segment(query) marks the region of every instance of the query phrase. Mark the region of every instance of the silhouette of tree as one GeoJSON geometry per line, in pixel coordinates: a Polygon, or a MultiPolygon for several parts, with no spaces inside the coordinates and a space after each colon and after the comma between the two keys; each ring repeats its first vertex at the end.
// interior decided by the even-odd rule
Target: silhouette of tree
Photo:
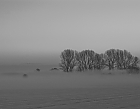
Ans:
{"type": "Polygon", "coordinates": [[[122,66],[123,60],[123,51],[122,50],[118,50],[117,48],[116,53],[116,65],[117,69],[123,69],[123,64],[122,66]]]}
{"type": "Polygon", "coordinates": [[[100,54],[96,53],[95,56],[94,65],[94,69],[100,70],[104,68],[105,66],[104,54],[100,54]]]}
{"type": "Polygon", "coordinates": [[[125,50],[123,52],[123,56],[122,61],[123,69],[127,69],[128,67],[129,65],[130,67],[131,62],[133,59],[133,57],[130,52],[129,52],[125,50]]]}
{"type": "Polygon", "coordinates": [[[140,73],[140,67],[138,65],[140,61],[138,57],[134,57],[133,55],[133,60],[132,58],[131,63],[127,68],[128,73],[140,73]]]}
{"type": "Polygon", "coordinates": [[[138,65],[140,61],[138,57],[134,57],[134,55],[129,66],[136,67],[138,67],[138,65]]]}
{"type": "Polygon", "coordinates": [[[61,63],[59,64],[62,70],[66,72],[71,72],[76,64],[75,55],[75,51],[74,50],[66,49],[68,50],[64,50],[61,54],[60,57],[61,59],[61,63]]]}
{"type": "Polygon", "coordinates": [[[93,66],[95,58],[95,52],[91,50],[84,50],[76,54],[76,59],[79,72],[80,71],[88,70],[92,70],[93,68],[93,66]]]}
{"type": "Polygon", "coordinates": [[[59,64],[62,70],[66,72],[70,72],[73,71],[73,70],[76,65],[77,70],[80,71],[91,70],[96,69],[100,70],[105,68],[107,66],[109,70],[111,70],[115,68],[120,69],[124,69],[129,70],[131,69],[136,70],[140,69],[138,66],[138,64],[140,61],[138,57],[135,57],[131,55],[131,53],[126,50],[113,49],[107,50],[104,54],[100,54],[96,53],[92,50],[84,50],[80,52],[75,51],[73,50],[67,49],[62,52],[60,56],[61,59],[61,63],[59,64]]]}
{"type": "Polygon", "coordinates": [[[130,67],[134,61],[135,64],[134,60],[134,56],[130,55],[132,54],[126,50],[122,51],[124,50],[117,50],[117,51],[116,55],[117,53],[116,58],[117,68],[120,69],[127,69],[129,65],[130,67]]]}
{"type": "Polygon", "coordinates": [[[114,49],[109,49],[111,50],[107,50],[104,55],[105,63],[105,64],[109,69],[110,70],[115,68],[116,58],[116,50],[114,49]]]}

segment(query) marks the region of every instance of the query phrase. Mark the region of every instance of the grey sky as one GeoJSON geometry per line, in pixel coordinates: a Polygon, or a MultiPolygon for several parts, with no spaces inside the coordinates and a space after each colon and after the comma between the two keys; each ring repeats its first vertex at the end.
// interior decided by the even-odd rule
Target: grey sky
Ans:
{"type": "Polygon", "coordinates": [[[30,55],[30,56],[34,54],[37,55],[41,54],[45,55],[47,54],[51,55],[55,53],[59,53],[65,49],[69,48],[80,51],[86,49],[91,49],[95,51],[100,53],[105,51],[111,48],[125,49],[133,53],[131,54],[139,53],[140,39],[140,0],[0,0],[0,51],[2,55],[1,57],[7,55],[24,55],[24,57],[30,55]]]}

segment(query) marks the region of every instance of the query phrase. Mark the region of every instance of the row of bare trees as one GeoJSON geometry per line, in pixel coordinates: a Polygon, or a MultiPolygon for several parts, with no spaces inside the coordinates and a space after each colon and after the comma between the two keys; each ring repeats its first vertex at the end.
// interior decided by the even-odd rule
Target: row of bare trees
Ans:
{"type": "Polygon", "coordinates": [[[138,63],[140,62],[138,57],[133,56],[131,53],[126,50],[113,49],[107,50],[104,54],[100,54],[96,53],[92,50],[84,50],[80,52],[69,49],[67,49],[63,51],[60,56],[61,60],[61,63],[59,64],[62,70],[66,72],[71,72],[76,66],[76,70],[81,71],[91,70],[98,69],[96,70],[101,70],[105,68],[108,68],[109,70],[116,69],[121,69],[119,70],[126,69],[138,69],[138,63]]]}

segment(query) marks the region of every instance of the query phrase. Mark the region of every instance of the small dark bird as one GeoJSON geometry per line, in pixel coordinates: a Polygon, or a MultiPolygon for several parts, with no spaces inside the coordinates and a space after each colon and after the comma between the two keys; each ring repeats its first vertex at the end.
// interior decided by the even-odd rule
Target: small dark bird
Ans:
{"type": "Polygon", "coordinates": [[[27,74],[23,74],[23,77],[27,77],[28,75],[27,74]]]}
{"type": "Polygon", "coordinates": [[[38,69],[37,67],[36,71],[40,71],[39,67],[38,69]]]}

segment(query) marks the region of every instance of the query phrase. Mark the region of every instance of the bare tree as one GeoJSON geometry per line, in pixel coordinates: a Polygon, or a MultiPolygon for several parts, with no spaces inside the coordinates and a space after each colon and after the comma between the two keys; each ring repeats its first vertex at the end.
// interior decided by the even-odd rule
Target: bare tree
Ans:
{"type": "Polygon", "coordinates": [[[129,52],[126,50],[124,50],[123,53],[122,63],[123,69],[127,69],[128,67],[128,65],[129,67],[133,59],[133,57],[130,52],[129,52]]]}
{"type": "Polygon", "coordinates": [[[77,53],[76,57],[78,68],[79,71],[90,70],[94,69],[93,68],[94,61],[95,57],[95,52],[91,50],[84,50],[82,51],[78,53],[77,53]]]}
{"type": "Polygon", "coordinates": [[[134,57],[134,55],[128,67],[127,68],[128,73],[139,73],[140,71],[140,67],[138,65],[140,61],[138,57],[134,57]]]}
{"type": "Polygon", "coordinates": [[[59,64],[62,70],[66,72],[71,72],[76,64],[75,55],[75,53],[76,51],[68,49],[66,50],[65,50],[61,53],[60,57],[61,59],[61,63],[59,64]]]}
{"type": "Polygon", "coordinates": [[[131,62],[131,66],[136,67],[138,67],[138,65],[140,62],[139,58],[137,57],[133,57],[132,61],[131,62]]]}
{"type": "Polygon", "coordinates": [[[115,68],[116,58],[116,50],[114,49],[109,49],[111,50],[107,50],[104,55],[105,63],[105,64],[109,69],[110,70],[115,68]]]}
{"type": "Polygon", "coordinates": [[[60,56],[61,60],[60,66],[62,70],[66,72],[70,72],[73,71],[74,67],[76,66],[79,72],[80,71],[91,70],[96,69],[100,70],[105,68],[106,65],[110,70],[111,70],[115,68],[120,69],[135,69],[135,70],[139,69],[138,64],[140,61],[138,57],[135,57],[131,55],[131,53],[126,50],[113,49],[107,50],[104,54],[100,54],[96,53],[92,50],[84,50],[80,52],[75,51],[73,50],[67,49],[62,52],[60,56]]]}
{"type": "Polygon", "coordinates": [[[96,53],[95,56],[94,65],[94,69],[95,69],[99,70],[104,69],[105,65],[104,54],[100,54],[96,53]]]}
{"type": "Polygon", "coordinates": [[[123,50],[117,50],[116,55],[116,63],[117,69],[126,69],[126,62],[127,56],[127,52],[125,50],[125,54],[123,50]]]}
{"type": "Polygon", "coordinates": [[[122,59],[121,54],[124,52],[121,50],[117,49],[116,52],[116,58],[115,56],[116,60],[116,65],[117,69],[122,69],[122,59]]]}
{"type": "Polygon", "coordinates": [[[131,67],[133,63],[133,66],[135,64],[136,66],[138,58],[135,58],[135,57],[131,55],[131,53],[126,50],[122,51],[124,50],[117,50],[116,57],[117,68],[120,69],[127,69],[130,65],[131,67]]]}

